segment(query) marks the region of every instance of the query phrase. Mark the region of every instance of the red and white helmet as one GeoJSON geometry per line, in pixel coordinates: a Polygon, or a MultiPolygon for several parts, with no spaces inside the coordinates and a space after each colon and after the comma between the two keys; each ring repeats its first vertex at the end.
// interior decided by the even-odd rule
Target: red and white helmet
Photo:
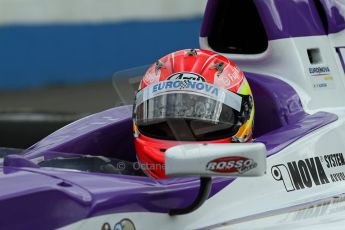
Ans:
{"type": "Polygon", "coordinates": [[[142,165],[145,173],[154,178],[165,178],[164,165],[164,152],[169,148],[184,143],[198,142],[203,143],[217,143],[246,142],[251,141],[254,115],[254,103],[249,85],[243,73],[237,66],[222,55],[207,50],[191,49],[186,49],[169,54],[160,59],[149,68],[141,81],[133,109],[133,121],[136,151],[138,160],[142,165]]]}

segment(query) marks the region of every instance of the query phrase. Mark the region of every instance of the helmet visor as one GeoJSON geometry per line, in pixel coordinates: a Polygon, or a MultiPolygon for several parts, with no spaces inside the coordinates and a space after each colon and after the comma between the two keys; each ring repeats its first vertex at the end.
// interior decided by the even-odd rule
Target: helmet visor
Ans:
{"type": "Polygon", "coordinates": [[[241,113],[243,105],[243,98],[242,96],[227,90],[204,82],[188,81],[165,81],[157,83],[145,88],[137,93],[134,109],[134,120],[140,132],[147,136],[155,138],[171,140],[191,141],[198,140],[211,140],[230,137],[236,133],[242,124],[241,113]]]}

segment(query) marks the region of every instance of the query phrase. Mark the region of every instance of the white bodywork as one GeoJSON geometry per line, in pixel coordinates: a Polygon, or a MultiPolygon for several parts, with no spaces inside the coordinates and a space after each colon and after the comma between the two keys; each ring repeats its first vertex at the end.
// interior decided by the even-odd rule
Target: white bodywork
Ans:
{"type": "MultiPolygon", "coordinates": [[[[125,213],[101,216],[88,219],[68,226],[62,229],[101,229],[102,224],[106,222],[113,226],[124,218],[130,218],[138,229],[198,229],[202,228],[237,229],[308,229],[343,229],[345,204],[342,198],[332,198],[339,197],[345,190],[345,167],[343,163],[345,148],[345,82],[344,71],[335,48],[345,45],[345,31],[335,35],[283,39],[271,41],[267,51],[259,55],[234,55],[224,54],[240,66],[245,71],[264,74],[276,77],[290,84],[300,96],[305,111],[312,114],[318,111],[326,111],[338,115],[338,120],[323,127],[301,138],[276,154],[267,159],[267,174],[261,177],[245,178],[239,178],[205,202],[203,206],[194,212],[186,215],[174,216],[158,213],[125,213]],[[319,48],[322,58],[318,64],[310,64],[307,54],[309,48],[319,48]],[[314,76],[310,73],[309,68],[320,67],[328,67],[330,71],[326,77],[314,76]],[[288,163],[294,167],[301,176],[299,185],[294,182],[288,163]]],[[[210,49],[205,38],[200,38],[201,48],[210,49]]]]}
{"type": "MultiPolygon", "coordinates": [[[[108,222],[113,226],[122,219],[126,218],[130,218],[138,229],[155,229],[159,226],[164,226],[164,229],[196,229],[222,226],[223,229],[242,229],[240,223],[238,228],[232,223],[241,222],[251,218],[255,219],[264,216],[271,216],[276,212],[278,213],[285,209],[288,211],[301,209],[301,204],[308,204],[316,202],[325,203],[324,199],[337,196],[345,191],[345,176],[338,176],[345,173],[345,165],[336,166],[328,168],[325,156],[327,155],[344,152],[345,146],[345,142],[340,142],[341,139],[345,140],[345,119],[342,118],[337,121],[314,132],[297,141],[283,150],[279,153],[268,158],[267,165],[267,174],[261,177],[247,178],[239,178],[228,186],[209,199],[204,205],[194,212],[183,216],[169,216],[168,214],[146,213],[125,213],[101,216],[78,222],[62,229],[95,229],[96,225],[100,229],[103,223],[108,222]],[[312,186],[301,189],[288,192],[284,185],[284,181],[277,181],[270,172],[272,167],[290,162],[308,159],[316,156],[320,158],[324,170],[327,176],[329,183],[317,185],[313,179],[312,180],[312,186]]],[[[260,221],[255,221],[255,229],[260,227],[261,223],[263,227],[274,222],[260,221]]],[[[244,224],[243,229],[251,229],[249,224],[244,224]]],[[[280,221],[279,217],[269,217],[275,220],[280,221]]],[[[309,169],[306,173],[312,178],[311,173],[309,169]]],[[[283,178],[289,182],[289,178],[283,178]]],[[[344,114],[339,117],[345,117],[344,114]]],[[[321,176],[317,173],[317,177],[321,176]]]]}
{"type": "MultiPolygon", "coordinates": [[[[250,72],[264,74],[278,78],[288,83],[296,90],[299,95],[305,110],[320,110],[324,111],[325,108],[343,107],[345,105],[343,99],[345,96],[345,84],[344,71],[335,48],[332,44],[332,37],[324,36],[313,36],[309,37],[289,38],[270,41],[267,49],[264,53],[255,55],[223,54],[238,65],[242,70],[250,72]],[[307,49],[320,49],[321,61],[316,64],[311,64],[308,57],[307,49]],[[314,76],[309,72],[309,68],[316,68],[319,67],[329,67],[328,76],[332,77],[323,76],[314,76]],[[327,83],[326,87],[317,87],[322,83],[327,83]]],[[[201,48],[206,49],[211,49],[207,42],[207,38],[200,38],[201,48]]],[[[340,39],[336,38],[338,42],[337,47],[340,46],[340,39]]]]}

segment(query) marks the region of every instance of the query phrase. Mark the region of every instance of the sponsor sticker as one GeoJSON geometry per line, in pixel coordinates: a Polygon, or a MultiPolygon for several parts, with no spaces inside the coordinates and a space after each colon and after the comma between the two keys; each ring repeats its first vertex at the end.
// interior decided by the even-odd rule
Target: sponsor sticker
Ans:
{"type": "Polygon", "coordinates": [[[213,85],[202,82],[192,81],[179,81],[181,80],[172,81],[168,80],[170,81],[166,81],[155,84],[152,89],[152,93],[161,93],[171,90],[177,90],[188,89],[192,91],[208,94],[218,97],[219,93],[219,88],[218,88],[213,85]]]}
{"type": "Polygon", "coordinates": [[[126,218],[116,223],[115,224],[113,228],[110,226],[112,225],[107,222],[102,225],[101,230],[134,230],[136,229],[134,224],[131,219],[126,218]]]}
{"type": "Polygon", "coordinates": [[[218,75],[218,73],[215,74],[214,79],[215,84],[216,84],[221,87],[228,89],[232,88],[237,87],[243,82],[244,76],[242,71],[236,67],[226,67],[228,68],[224,69],[222,74],[218,75]]]}
{"type": "Polygon", "coordinates": [[[193,73],[186,73],[180,72],[182,73],[176,73],[167,78],[167,80],[169,80],[173,81],[178,80],[183,81],[183,80],[187,81],[191,80],[192,81],[197,81],[206,82],[205,78],[203,76],[193,73]]]}
{"type": "Polygon", "coordinates": [[[185,93],[202,96],[208,98],[209,98],[224,104],[238,111],[241,111],[242,97],[237,94],[223,88],[220,88],[213,84],[208,84],[207,82],[190,80],[168,80],[166,81],[162,81],[158,83],[153,84],[138,92],[136,96],[136,104],[138,105],[145,101],[157,96],[169,94],[180,93],[185,93]]]}
{"type": "Polygon", "coordinates": [[[330,73],[330,68],[327,66],[323,66],[321,67],[311,67],[309,68],[309,72],[312,76],[327,75],[330,73]]]}
{"type": "Polygon", "coordinates": [[[253,160],[245,157],[237,156],[231,156],[233,157],[228,157],[218,158],[211,161],[207,163],[206,168],[206,170],[215,172],[220,173],[240,173],[240,174],[248,171],[256,167],[258,165],[253,160]]]}
{"type": "Polygon", "coordinates": [[[272,166],[271,171],[272,177],[277,181],[282,182],[287,192],[301,190],[336,182],[345,181],[345,177],[344,170],[345,161],[343,153],[336,153],[334,154],[327,154],[322,156],[318,156],[311,158],[303,159],[296,161],[287,162],[286,164],[280,164],[272,166]]]}
{"type": "Polygon", "coordinates": [[[331,74],[331,71],[329,67],[327,66],[321,66],[317,67],[310,67],[308,68],[308,72],[309,72],[313,88],[316,89],[335,88],[334,79],[330,74],[331,74]]]}

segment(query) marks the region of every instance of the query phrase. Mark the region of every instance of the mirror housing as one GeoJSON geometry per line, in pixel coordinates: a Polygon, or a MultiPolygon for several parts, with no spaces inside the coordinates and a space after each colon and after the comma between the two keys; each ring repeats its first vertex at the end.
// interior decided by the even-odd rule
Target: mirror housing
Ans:
{"type": "Polygon", "coordinates": [[[179,145],[168,149],[165,154],[165,167],[166,175],[174,177],[179,176],[199,176],[203,177],[220,176],[251,177],[264,175],[266,171],[266,156],[267,152],[264,143],[230,143],[228,144],[191,144],[179,145]]]}
{"type": "Polygon", "coordinates": [[[263,176],[266,172],[266,157],[267,153],[265,145],[262,143],[231,143],[227,144],[189,144],[176,146],[168,149],[165,154],[165,172],[167,176],[200,176],[200,187],[196,199],[189,205],[183,208],[171,209],[169,212],[169,216],[182,215],[190,213],[201,207],[204,202],[208,199],[212,186],[212,176],[252,177],[257,176],[263,176]]]}

